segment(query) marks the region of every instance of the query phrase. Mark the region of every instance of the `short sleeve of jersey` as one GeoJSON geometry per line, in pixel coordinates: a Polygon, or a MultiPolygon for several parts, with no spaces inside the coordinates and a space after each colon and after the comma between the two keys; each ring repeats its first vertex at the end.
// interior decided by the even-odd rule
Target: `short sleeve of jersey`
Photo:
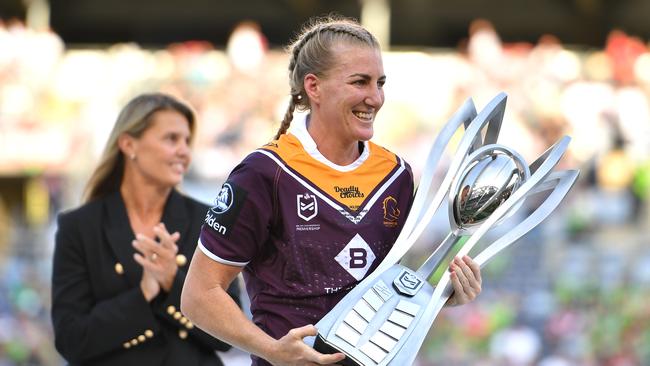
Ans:
{"type": "Polygon", "coordinates": [[[221,188],[212,207],[208,210],[199,238],[199,248],[208,256],[214,260],[229,265],[244,266],[254,258],[268,238],[270,225],[273,213],[273,164],[268,164],[268,158],[261,154],[254,153],[249,156],[233,170],[221,188]]]}

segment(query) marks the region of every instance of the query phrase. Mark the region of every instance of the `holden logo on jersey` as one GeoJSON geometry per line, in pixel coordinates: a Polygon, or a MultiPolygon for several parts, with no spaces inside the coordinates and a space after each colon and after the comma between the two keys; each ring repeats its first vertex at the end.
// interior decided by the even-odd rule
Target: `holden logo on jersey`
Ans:
{"type": "Polygon", "coordinates": [[[215,198],[215,203],[212,209],[215,213],[220,214],[226,212],[231,206],[234,199],[233,190],[229,183],[224,183],[216,199],[215,198]]]}
{"type": "Polygon", "coordinates": [[[400,211],[397,206],[398,206],[396,199],[391,196],[389,196],[383,200],[383,209],[384,219],[383,223],[386,227],[393,228],[398,225],[398,220],[400,215],[400,211]]]}
{"type": "Polygon", "coordinates": [[[372,265],[376,257],[373,251],[363,238],[357,233],[350,241],[338,254],[335,259],[346,271],[358,281],[362,280],[372,265]]]}
{"type": "Polygon", "coordinates": [[[246,201],[248,192],[234,183],[224,183],[221,188],[215,201],[213,206],[208,211],[205,218],[205,224],[216,232],[226,237],[230,237],[231,229],[238,219],[239,213],[246,201]]]}
{"type": "Polygon", "coordinates": [[[299,217],[306,221],[313,219],[318,213],[318,206],[317,201],[315,196],[308,193],[303,194],[305,195],[297,194],[297,213],[299,217]]]}

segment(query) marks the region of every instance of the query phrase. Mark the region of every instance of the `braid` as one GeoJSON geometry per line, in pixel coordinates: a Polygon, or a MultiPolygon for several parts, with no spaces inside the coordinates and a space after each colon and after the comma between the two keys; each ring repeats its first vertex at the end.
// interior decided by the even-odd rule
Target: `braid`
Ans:
{"type": "MultiPolygon", "coordinates": [[[[292,96],[289,105],[286,111],[280,126],[273,140],[279,139],[282,134],[285,134],[288,129],[293,118],[293,114],[298,103],[300,103],[302,91],[296,90],[293,87],[291,92],[292,96]]],[[[295,42],[291,48],[292,57],[289,63],[289,71],[291,75],[294,72],[299,54],[305,44],[319,32],[321,27],[316,26],[304,34],[299,40],[295,42]]]]}
{"type": "Polygon", "coordinates": [[[350,28],[350,24],[342,21],[335,22],[317,25],[306,31],[291,47],[292,57],[289,64],[289,70],[290,72],[294,70],[300,52],[305,45],[314,37],[326,31],[330,31],[336,33],[344,34],[363,42],[368,43],[373,41],[374,37],[369,32],[365,31],[363,35],[353,32],[350,28]],[[363,37],[367,35],[367,39],[363,37]]]}
{"type": "Polygon", "coordinates": [[[370,38],[371,38],[370,34],[366,31],[362,34],[356,33],[352,31],[347,23],[334,23],[326,25],[321,30],[347,35],[360,41],[368,44],[370,38]],[[367,34],[368,38],[364,38],[367,34]]]}
{"type": "Polygon", "coordinates": [[[293,113],[296,107],[296,100],[298,99],[296,95],[292,96],[292,97],[284,117],[278,130],[275,135],[274,140],[279,139],[282,134],[285,134],[288,129],[293,118],[293,113]]]}
{"type": "Polygon", "coordinates": [[[321,31],[322,26],[316,26],[307,32],[293,44],[291,48],[292,52],[292,57],[289,64],[289,71],[292,72],[295,68],[296,63],[301,50],[308,41],[321,31]]]}

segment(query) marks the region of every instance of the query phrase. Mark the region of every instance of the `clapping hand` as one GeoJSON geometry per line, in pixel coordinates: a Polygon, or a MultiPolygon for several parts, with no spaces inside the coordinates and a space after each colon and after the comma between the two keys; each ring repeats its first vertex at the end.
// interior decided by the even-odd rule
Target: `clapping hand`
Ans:
{"type": "Polygon", "coordinates": [[[158,283],[165,292],[170,290],[178,268],[176,262],[176,255],[178,251],[178,247],[176,243],[181,235],[177,232],[171,234],[167,231],[163,223],[159,223],[152,229],[160,241],[157,242],[143,234],[137,234],[135,239],[132,244],[138,252],[134,254],[134,260],[144,268],[143,278],[147,271],[158,283]]]}

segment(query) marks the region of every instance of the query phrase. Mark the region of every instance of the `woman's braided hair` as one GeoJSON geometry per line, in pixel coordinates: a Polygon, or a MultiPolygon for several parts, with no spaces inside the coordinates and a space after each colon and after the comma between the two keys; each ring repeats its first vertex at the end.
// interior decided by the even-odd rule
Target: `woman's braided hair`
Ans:
{"type": "Polygon", "coordinates": [[[275,137],[277,139],[286,132],[293,118],[294,110],[304,111],[310,109],[310,104],[304,88],[304,77],[310,73],[320,77],[324,76],[326,72],[332,68],[335,61],[332,49],[337,42],[353,42],[379,49],[379,44],[377,40],[372,34],[353,19],[335,16],[330,16],[323,18],[314,18],[307,24],[287,49],[290,54],[289,73],[290,93],[291,97],[289,105],[275,137]]]}

